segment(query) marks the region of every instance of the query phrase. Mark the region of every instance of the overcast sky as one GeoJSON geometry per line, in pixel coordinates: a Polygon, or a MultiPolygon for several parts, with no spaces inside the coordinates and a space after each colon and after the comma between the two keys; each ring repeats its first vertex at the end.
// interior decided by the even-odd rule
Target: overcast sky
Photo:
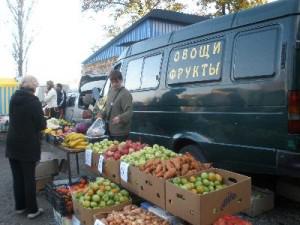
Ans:
{"type": "MultiPolygon", "coordinates": [[[[28,55],[29,61],[27,67],[27,74],[36,76],[43,85],[49,78],[55,82],[67,83],[73,87],[77,87],[81,74],[81,62],[91,54],[91,50],[93,46],[101,46],[109,41],[102,28],[106,24],[112,24],[112,20],[107,12],[99,12],[96,14],[92,12],[86,13],[81,12],[80,0],[36,0],[33,13],[30,22],[29,30],[33,32],[34,40],[28,55]]],[[[11,49],[12,45],[11,40],[12,27],[9,14],[5,0],[0,0],[0,77],[15,77],[16,73],[16,68],[11,55],[11,49]]],[[[195,0],[181,0],[186,3],[191,2],[195,3],[195,0]]]]}
{"type": "MultiPolygon", "coordinates": [[[[34,40],[29,52],[29,61],[27,67],[27,74],[33,75],[39,78],[40,83],[45,83],[45,81],[51,79],[55,82],[71,83],[72,87],[77,84],[81,74],[81,62],[91,54],[91,48],[96,45],[100,45],[108,41],[106,36],[102,29],[102,25],[107,23],[108,13],[99,13],[96,17],[94,13],[82,14],[80,6],[80,0],[38,0],[35,6],[30,23],[34,36],[34,40]]],[[[7,76],[14,77],[16,73],[16,69],[11,54],[11,39],[12,27],[9,19],[9,14],[7,9],[5,0],[0,0],[0,76],[3,77],[7,76]]]]}

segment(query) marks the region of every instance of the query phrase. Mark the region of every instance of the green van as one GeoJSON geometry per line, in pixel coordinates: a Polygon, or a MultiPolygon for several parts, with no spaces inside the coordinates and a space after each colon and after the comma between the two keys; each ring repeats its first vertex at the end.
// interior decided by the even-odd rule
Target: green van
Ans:
{"type": "MultiPolygon", "coordinates": [[[[125,87],[131,91],[134,103],[134,111],[131,138],[151,144],[162,144],[178,152],[190,152],[202,161],[214,162],[215,166],[243,172],[296,176],[300,177],[300,0],[282,0],[251,9],[194,24],[164,36],[139,42],[128,48],[120,57],[114,68],[120,69],[124,77],[125,87]]],[[[109,83],[107,82],[104,92],[108,90],[109,83]]]]}

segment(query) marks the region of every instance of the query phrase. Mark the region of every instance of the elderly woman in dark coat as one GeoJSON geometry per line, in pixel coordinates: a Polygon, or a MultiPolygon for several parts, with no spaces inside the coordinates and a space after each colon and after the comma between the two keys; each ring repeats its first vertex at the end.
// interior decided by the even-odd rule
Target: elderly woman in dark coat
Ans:
{"type": "Polygon", "coordinates": [[[44,211],[37,206],[36,194],[35,171],[36,164],[40,160],[41,150],[41,131],[46,128],[46,122],[43,113],[42,106],[38,98],[34,94],[38,83],[35,77],[31,76],[26,76],[21,80],[20,89],[15,92],[11,99],[9,107],[9,127],[7,137],[6,156],[8,157],[13,177],[13,187],[16,213],[27,213],[27,217],[31,219],[36,217],[44,211]]]}

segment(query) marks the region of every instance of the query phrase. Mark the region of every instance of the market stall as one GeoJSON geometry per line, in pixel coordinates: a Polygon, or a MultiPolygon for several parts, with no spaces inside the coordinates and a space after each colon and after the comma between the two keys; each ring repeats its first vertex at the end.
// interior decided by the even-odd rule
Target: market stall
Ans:
{"type": "Polygon", "coordinates": [[[214,168],[212,164],[198,162],[190,153],[178,154],[162,146],[156,145],[150,146],[146,144],[129,140],[122,142],[105,139],[90,143],[84,134],[77,133],[71,129],[59,131],[55,128],[45,132],[53,136],[58,132],[60,140],[50,142],[67,154],[68,168],[68,183],[61,186],[53,186],[48,193],[64,194],[66,202],[63,207],[58,208],[51,200],[51,194],[47,197],[54,208],[55,215],[57,220],[72,218],[72,223],[81,225],[142,224],[182,224],[203,225],[222,224],[221,221],[234,220],[238,222],[238,218],[227,216],[243,211],[250,207],[251,191],[251,178],[243,175],[217,168],[214,168]],[[87,178],[84,183],[72,182],[71,178],[70,155],[75,153],[77,174],[79,175],[78,153],[85,152],[85,164],[96,176],[87,178]],[[140,199],[148,201],[147,205],[143,203],[140,207],[134,204],[132,194],[140,199]],[[148,203],[154,204],[149,207],[148,203]],[[72,217],[71,211],[75,212],[72,217]],[[63,214],[61,208],[65,209],[63,214]]]}
{"type": "Polygon", "coordinates": [[[4,78],[0,78],[0,132],[6,132],[8,128],[8,124],[9,120],[8,115],[9,109],[9,105],[10,99],[13,93],[17,90],[18,86],[18,84],[16,80],[14,79],[4,78]]]}

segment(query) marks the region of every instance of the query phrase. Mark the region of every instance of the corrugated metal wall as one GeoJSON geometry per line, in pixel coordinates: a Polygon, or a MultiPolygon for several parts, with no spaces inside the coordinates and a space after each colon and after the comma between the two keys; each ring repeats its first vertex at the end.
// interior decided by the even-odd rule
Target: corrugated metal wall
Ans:
{"type": "Polygon", "coordinates": [[[9,105],[10,99],[13,93],[16,91],[17,87],[0,87],[0,115],[7,115],[9,112],[9,105]]]}
{"type": "Polygon", "coordinates": [[[142,23],[133,30],[132,30],[117,40],[110,46],[109,46],[105,49],[104,49],[92,58],[88,60],[85,64],[90,64],[107,59],[108,59],[115,56],[118,57],[124,49],[126,47],[120,46],[120,44],[133,42],[154,37],[174,31],[179,29],[183,27],[185,25],[179,24],[175,24],[171,22],[159,20],[146,20],[146,21],[142,23]]]}

